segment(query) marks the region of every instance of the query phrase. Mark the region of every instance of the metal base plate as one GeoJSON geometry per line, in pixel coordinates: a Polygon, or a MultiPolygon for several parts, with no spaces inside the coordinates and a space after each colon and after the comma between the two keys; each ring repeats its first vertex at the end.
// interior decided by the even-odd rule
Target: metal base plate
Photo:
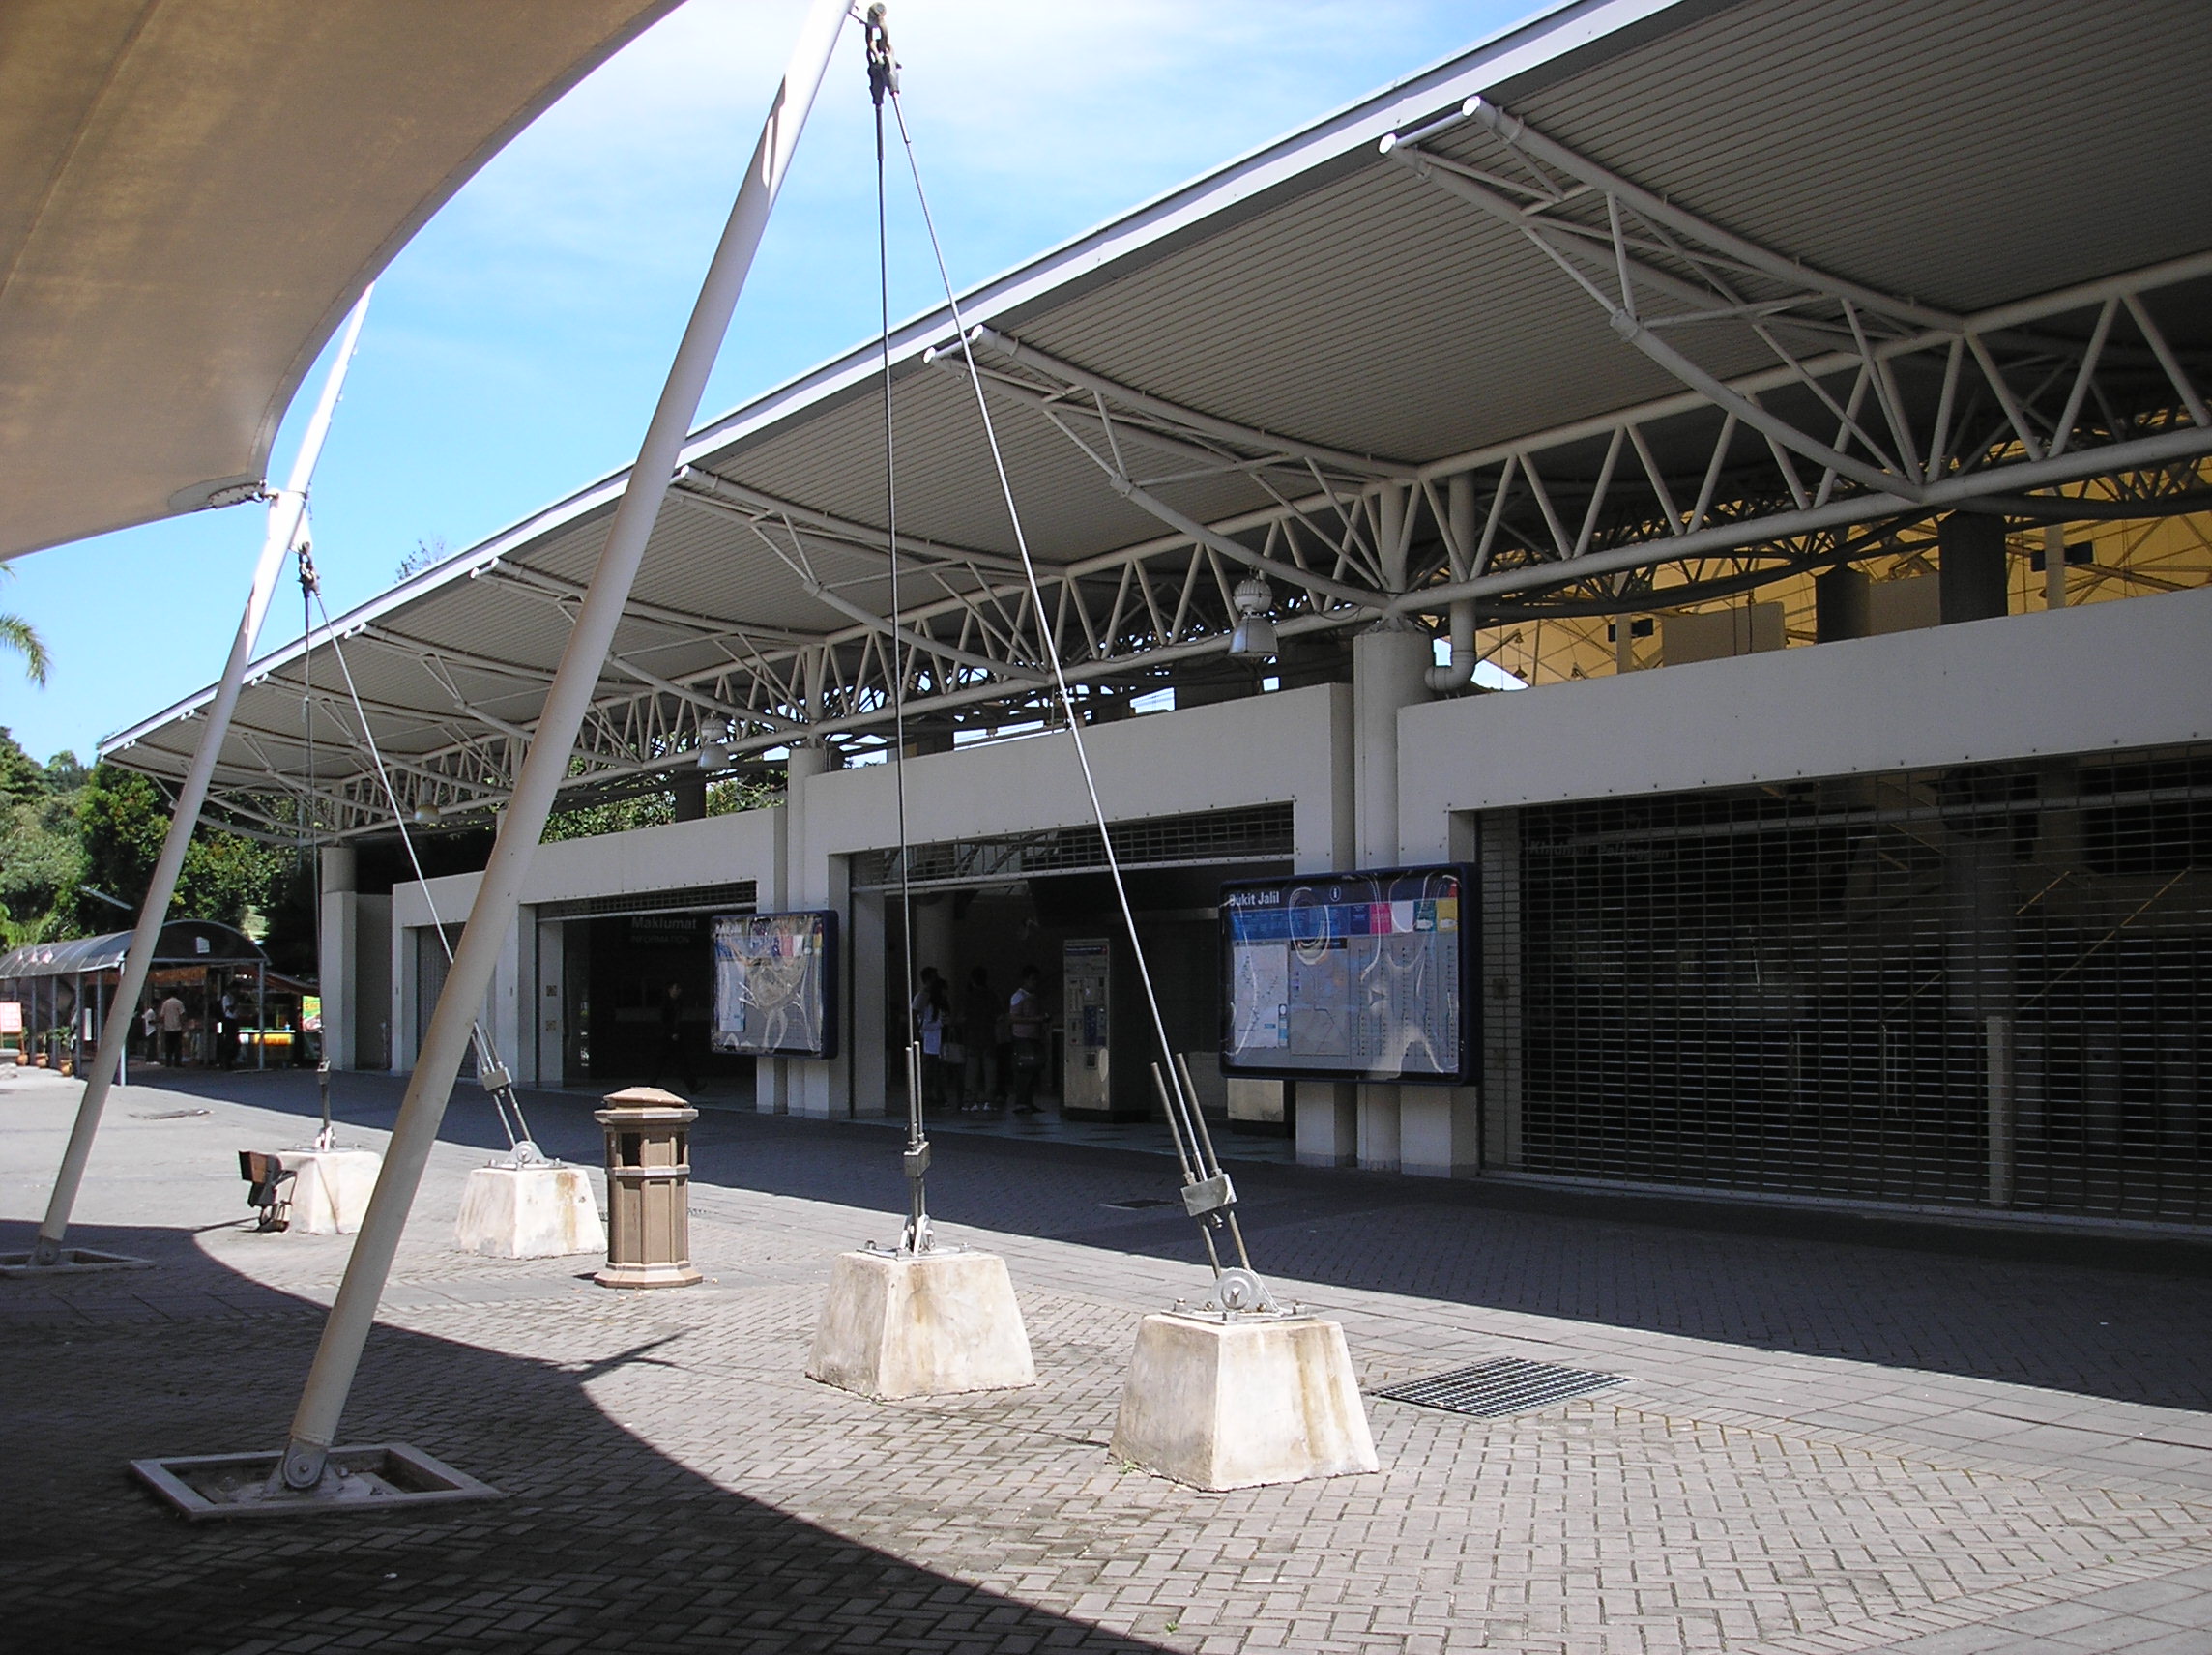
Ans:
{"type": "Polygon", "coordinates": [[[0,1254],[0,1277],[14,1278],[51,1277],[107,1271],[154,1268],[153,1260],[74,1247],[63,1249],[59,1261],[51,1264],[36,1264],[30,1253],[0,1254]]]}
{"type": "Polygon", "coordinates": [[[268,1488],[283,1456],[276,1452],[178,1457],[133,1461],[131,1472],[189,1521],[307,1516],[339,1512],[374,1511],[506,1497],[503,1493],[404,1443],[335,1447],[329,1455],[330,1470],[317,1488],[305,1492],[268,1488]]]}

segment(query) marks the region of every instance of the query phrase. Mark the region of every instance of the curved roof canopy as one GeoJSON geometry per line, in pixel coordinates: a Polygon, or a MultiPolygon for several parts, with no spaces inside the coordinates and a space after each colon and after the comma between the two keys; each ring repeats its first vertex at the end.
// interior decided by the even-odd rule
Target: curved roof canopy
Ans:
{"type": "MultiPolygon", "coordinates": [[[[0,982],[117,971],[123,964],[133,933],[123,931],[63,942],[24,944],[0,957],[0,982]]],[[[260,945],[235,928],[213,920],[178,919],[162,925],[152,963],[155,967],[251,965],[265,963],[268,957],[260,945]]]]}
{"type": "Polygon", "coordinates": [[[259,486],[278,422],[298,384],[345,310],[423,221],[525,124],[677,0],[532,0],[528,5],[459,5],[430,0],[12,0],[0,8],[0,559],[240,497],[259,486]]]}
{"type": "MultiPolygon", "coordinates": [[[[1297,650],[1387,614],[1434,626],[1457,600],[1479,599],[1481,621],[1697,601],[1865,554],[1958,509],[2063,521],[2203,509],[2212,479],[2212,38],[2196,0],[1576,0],[1361,101],[975,289],[961,305],[1039,568],[1043,615],[1028,595],[949,313],[925,313],[893,334],[902,604],[891,616],[878,349],[866,344],[697,431],[687,446],[575,751],[576,789],[611,791],[810,739],[863,749],[886,739],[893,661],[906,673],[908,728],[933,740],[1038,713],[1048,691],[1040,626],[1051,626],[1077,692],[1103,703],[1209,672],[1254,682],[1246,663],[1225,661],[1238,583],[1263,575],[1281,636],[1297,650]]],[[[609,477],[350,613],[313,642],[318,816],[340,835],[388,828],[393,816],[363,740],[365,715],[406,815],[481,821],[508,794],[624,483],[609,477]],[[327,654],[341,641],[361,711],[327,654]]],[[[300,647],[258,662],[218,768],[216,804],[234,823],[287,834],[305,786],[300,647]]],[[[111,740],[102,755],[160,777],[183,772],[203,693],[111,740]]]]}

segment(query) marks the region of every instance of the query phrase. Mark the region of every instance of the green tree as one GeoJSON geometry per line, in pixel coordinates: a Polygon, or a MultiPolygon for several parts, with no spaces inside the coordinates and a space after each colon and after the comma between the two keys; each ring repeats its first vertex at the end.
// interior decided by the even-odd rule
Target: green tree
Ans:
{"type": "MultiPolygon", "coordinates": [[[[170,805],[149,778],[102,763],[74,798],[83,867],[77,885],[88,885],[137,909],[143,900],[170,823],[170,805]]],[[[265,910],[288,853],[234,834],[202,828],[188,846],[169,915],[211,919],[235,926],[241,924],[248,908],[265,910]]],[[[123,914],[75,889],[73,917],[81,935],[119,928],[123,914]]]]}
{"type": "Polygon", "coordinates": [[[56,788],[56,777],[30,758],[5,728],[0,728],[0,933],[10,945],[74,934],[67,915],[56,917],[56,908],[74,906],[63,900],[79,883],[81,858],[72,794],[56,788]]]}
{"type": "Polygon", "coordinates": [[[7,727],[0,725],[0,798],[12,802],[20,802],[35,798],[46,790],[46,778],[42,769],[15,740],[7,727]]]}
{"type": "MultiPolygon", "coordinates": [[[[169,809],[150,778],[102,763],[77,796],[76,812],[83,864],[80,882],[137,908],[145,894],[168,827],[169,809]]],[[[72,916],[81,935],[113,930],[124,920],[120,912],[78,892],[72,916]]]]}
{"type": "MultiPolygon", "coordinates": [[[[47,680],[50,658],[44,643],[30,622],[13,613],[0,613],[0,648],[15,652],[23,658],[26,676],[32,682],[43,687],[47,680]]],[[[15,572],[11,565],[0,564],[0,573],[13,580],[15,572]]]]}

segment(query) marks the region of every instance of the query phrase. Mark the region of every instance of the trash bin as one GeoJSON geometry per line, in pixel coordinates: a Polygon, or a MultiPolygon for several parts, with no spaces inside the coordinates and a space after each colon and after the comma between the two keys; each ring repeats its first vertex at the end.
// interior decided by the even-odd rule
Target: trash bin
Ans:
{"type": "Polygon", "coordinates": [[[608,1262],[594,1279],[608,1287],[652,1288],[694,1285],[704,1278],[690,1263],[688,1240],[688,1127],[699,1113],[673,1093],[642,1086],[609,1095],[596,1116],[605,1130],[608,1262]]]}

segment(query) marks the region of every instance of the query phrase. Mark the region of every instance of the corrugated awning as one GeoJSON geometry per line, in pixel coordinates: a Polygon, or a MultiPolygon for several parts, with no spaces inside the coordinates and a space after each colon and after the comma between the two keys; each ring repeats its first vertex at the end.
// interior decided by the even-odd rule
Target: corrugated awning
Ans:
{"type": "Polygon", "coordinates": [[[535,0],[529,5],[456,5],[418,0],[13,0],[0,8],[0,559],[218,503],[259,485],[279,420],[306,369],[355,299],[437,208],[532,118],[678,0],[535,0]]]}
{"type": "MultiPolygon", "coordinates": [[[[123,964],[132,933],[124,931],[99,936],[22,945],[0,957],[0,983],[37,977],[70,976],[117,970],[123,964]]],[[[247,936],[227,925],[210,920],[181,919],[163,924],[153,960],[154,967],[255,965],[267,962],[266,952],[247,936]]]]}
{"type": "MultiPolygon", "coordinates": [[[[894,629],[884,497],[881,352],[869,343],[697,430],[686,448],[575,750],[574,791],[611,793],[818,740],[864,758],[888,740],[895,660],[910,737],[941,741],[1046,715],[1045,625],[1087,707],[1112,717],[1162,683],[1250,691],[1251,663],[1228,660],[1238,584],[1257,573],[1285,642],[1303,648],[1385,616],[1432,627],[1457,598],[1557,600],[1601,613],[1640,572],[1670,566],[1702,595],[1735,594],[1960,509],[2048,520],[2200,509],[2212,495],[2212,39],[2188,0],[1928,5],[1879,0],[1573,0],[1247,156],[973,290],[961,303],[1037,566],[1043,613],[1026,586],[951,317],[941,308],[893,331],[902,586],[894,629]],[[2052,141],[2051,90],[2086,115],[2052,141]]],[[[485,823],[509,790],[626,479],[613,475],[415,578],[317,633],[311,691],[295,643],[258,662],[217,769],[215,808],[234,825],[284,836],[307,784],[302,701],[312,693],[318,818],[339,835],[389,830],[393,813],[367,751],[372,733],[405,816],[485,823]],[[362,698],[355,709],[327,653],[338,641],[362,698]]],[[[197,740],[203,692],[105,742],[102,756],[160,777],[180,775],[197,740]]]]}

